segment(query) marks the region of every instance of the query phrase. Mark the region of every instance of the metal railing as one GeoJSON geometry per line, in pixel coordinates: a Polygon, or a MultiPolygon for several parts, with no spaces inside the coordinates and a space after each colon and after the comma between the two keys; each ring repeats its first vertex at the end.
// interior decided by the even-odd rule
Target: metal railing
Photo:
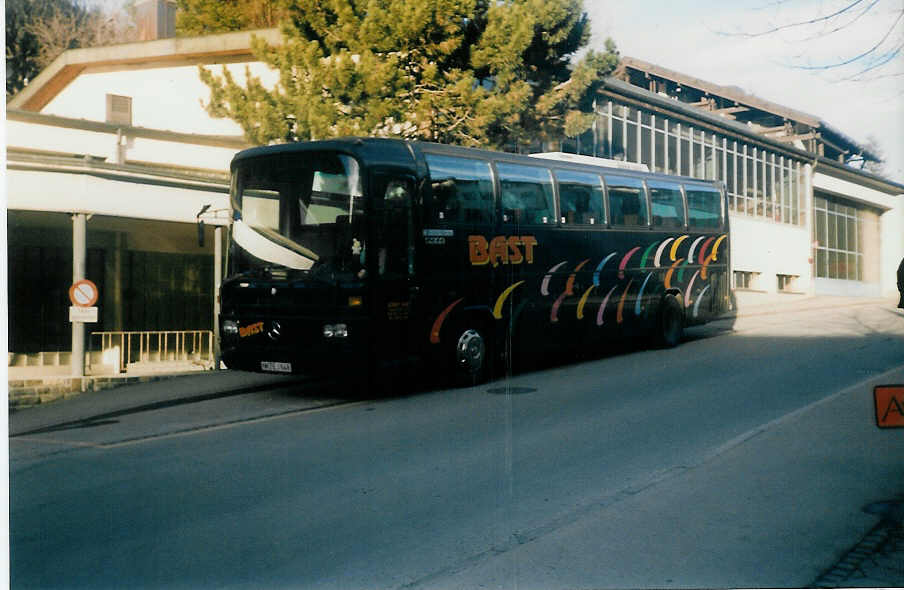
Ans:
{"type": "Polygon", "coordinates": [[[215,360],[214,335],[212,330],[183,330],[181,331],[137,331],[95,332],[91,334],[92,351],[100,351],[100,364],[113,367],[115,373],[126,372],[130,367],[139,363],[146,364],[184,362],[206,367],[213,367],[215,360]],[[100,343],[99,349],[92,345],[100,343]]]}

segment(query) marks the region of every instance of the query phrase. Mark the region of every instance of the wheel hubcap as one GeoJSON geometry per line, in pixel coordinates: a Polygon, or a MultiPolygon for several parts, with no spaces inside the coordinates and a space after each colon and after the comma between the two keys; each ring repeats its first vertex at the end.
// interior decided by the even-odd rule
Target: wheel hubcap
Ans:
{"type": "Polygon", "coordinates": [[[485,353],[485,345],[483,337],[476,330],[468,329],[459,338],[456,348],[456,363],[459,368],[471,373],[479,371],[483,365],[485,353]]]}

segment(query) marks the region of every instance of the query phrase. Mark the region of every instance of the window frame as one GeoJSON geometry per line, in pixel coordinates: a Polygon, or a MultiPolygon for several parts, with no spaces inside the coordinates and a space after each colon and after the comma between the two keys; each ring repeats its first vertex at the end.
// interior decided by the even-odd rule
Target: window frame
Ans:
{"type": "Polygon", "coordinates": [[[650,179],[644,179],[645,191],[647,196],[649,215],[648,223],[651,228],[657,231],[679,230],[684,231],[688,226],[688,204],[682,183],[668,180],[650,179]],[[651,189],[665,190],[671,187],[676,188],[681,200],[681,203],[683,208],[681,222],[678,226],[659,225],[655,225],[653,213],[653,195],[651,189]],[[651,183],[655,184],[670,185],[666,187],[650,187],[651,183]]]}
{"type": "Polygon", "coordinates": [[[498,176],[491,160],[472,156],[429,151],[425,151],[423,155],[430,187],[429,209],[427,215],[430,224],[436,224],[462,226],[486,225],[488,227],[494,227],[500,223],[500,217],[498,183],[498,176]],[[490,207],[491,219],[487,221],[477,221],[438,219],[437,202],[433,186],[434,179],[429,161],[430,157],[435,157],[474,162],[485,165],[489,173],[490,191],[490,207]]]}
{"type": "Polygon", "coordinates": [[[647,195],[646,185],[643,178],[638,178],[630,175],[610,174],[603,172],[601,175],[605,189],[605,204],[607,215],[607,222],[606,227],[612,229],[621,229],[636,230],[641,228],[650,229],[650,214],[649,199],[647,195]],[[645,208],[645,223],[636,225],[618,224],[614,223],[614,218],[613,211],[610,199],[610,186],[609,178],[625,179],[637,182],[641,191],[641,201],[645,208]]]}
{"type": "MultiPolygon", "coordinates": [[[[609,227],[609,217],[608,211],[606,187],[602,174],[594,171],[568,169],[559,167],[561,168],[552,168],[553,177],[555,185],[555,194],[556,200],[555,207],[557,211],[557,225],[564,227],[581,227],[585,228],[596,227],[609,227]],[[595,223],[584,223],[580,222],[570,223],[566,221],[562,221],[563,212],[562,203],[562,190],[561,186],[562,182],[559,177],[560,172],[562,174],[570,174],[581,175],[589,177],[594,177],[598,183],[600,203],[600,212],[603,218],[595,223]]],[[[594,185],[584,184],[592,189],[594,185]]]]}
{"type": "Polygon", "coordinates": [[[499,159],[491,162],[496,182],[496,198],[498,225],[505,226],[555,227],[559,226],[558,220],[559,216],[558,203],[559,198],[557,188],[557,184],[552,167],[548,166],[508,161],[499,159]],[[503,201],[503,173],[499,170],[499,166],[508,166],[545,171],[548,176],[550,189],[549,201],[546,202],[552,209],[549,223],[519,222],[506,219],[505,208],[503,201]]]}
{"type": "Polygon", "coordinates": [[[722,231],[725,227],[728,214],[724,189],[718,189],[709,184],[690,182],[686,181],[682,183],[682,191],[685,197],[687,226],[688,231],[703,232],[717,232],[722,231]],[[697,189],[706,192],[713,192],[718,196],[719,204],[719,224],[715,227],[691,226],[690,205],[690,200],[687,195],[688,189],[692,190],[697,189]]]}

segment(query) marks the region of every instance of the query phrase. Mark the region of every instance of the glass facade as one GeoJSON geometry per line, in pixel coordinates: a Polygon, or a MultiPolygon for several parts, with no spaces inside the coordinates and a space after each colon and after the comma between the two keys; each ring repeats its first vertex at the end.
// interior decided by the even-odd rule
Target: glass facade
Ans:
{"type": "Polygon", "coordinates": [[[864,210],[821,196],[814,196],[814,213],[813,236],[816,251],[815,266],[815,277],[824,278],[864,281],[864,210]]]}
{"type": "Polygon", "coordinates": [[[710,180],[722,180],[726,184],[731,212],[779,223],[801,226],[806,224],[806,212],[801,161],[725,135],[698,128],[684,122],[610,100],[598,108],[599,117],[592,129],[578,137],[563,141],[563,151],[646,164],[653,171],[710,180]]]}

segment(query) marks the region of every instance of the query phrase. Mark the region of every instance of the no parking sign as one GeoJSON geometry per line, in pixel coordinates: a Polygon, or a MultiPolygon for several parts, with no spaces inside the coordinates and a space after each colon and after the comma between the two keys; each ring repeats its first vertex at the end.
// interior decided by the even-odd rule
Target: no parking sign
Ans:
{"type": "Polygon", "coordinates": [[[97,307],[93,307],[98,299],[99,292],[97,287],[91,280],[83,279],[75,282],[70,288],[69,293],[70,300],[73,305],[70,308],[70,322],[97,322],[98,311],[97,307]]]}

